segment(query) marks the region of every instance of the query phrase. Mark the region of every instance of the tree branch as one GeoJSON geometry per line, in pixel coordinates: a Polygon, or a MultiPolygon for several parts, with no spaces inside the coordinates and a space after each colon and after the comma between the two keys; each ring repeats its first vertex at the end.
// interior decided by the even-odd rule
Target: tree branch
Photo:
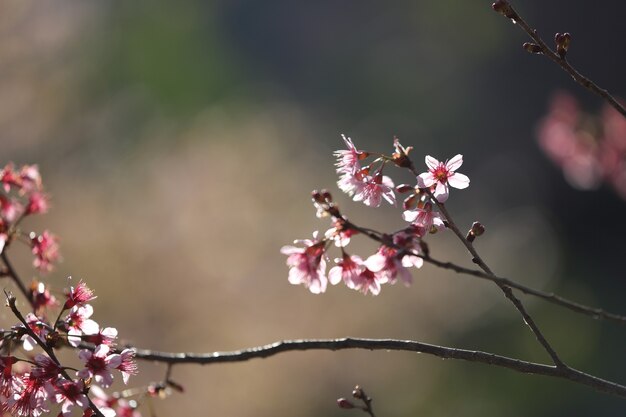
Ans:
{"type": "Polygon", "coordinates": [[[609,103],[613,108],[626,117],[626,108],[613,97],[607,90],[600,87],[591,80],[583,75],[570,64],[565,57],[566,50],[560,55],[552,50],[539,35],[537,30],[532,28],[506,0],[499,0],[492,5],[494,9],[502,14],[523,30],[534,42],[533,48],[530,52],[544,55],[561,67],[565,71],[580,85],[599,96],[609,103]]]}
{"type": "Polygon", "coordinates": [[[349,349],[382,350],[389,350],[422,353],[445,359],[455,359],[491,365],[508,369],[523,373],[548,376],[567,380],[590,387],[598,391],[607,393],[626,398],[626,386],[596,377],[566,366],[559,367],[520,360],[481,351],[469,350],[433,345],[410,340],[352,338],[338,338],[340,339],[284,340],[261,346],[233,351],[202,353],[174,353],[162,352],[144,349],[136,349],[136,358],[170,364],[193,364],[206,365],[220,363],[240,362],[258,358],[266,358],[285,352],[315,350],[328,350],[333,351],[349,349]]]}

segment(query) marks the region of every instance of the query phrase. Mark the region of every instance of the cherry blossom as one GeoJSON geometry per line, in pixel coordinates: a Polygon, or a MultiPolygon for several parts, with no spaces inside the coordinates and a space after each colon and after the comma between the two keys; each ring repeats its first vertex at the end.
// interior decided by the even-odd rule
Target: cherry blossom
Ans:
{"type": "Polygon", "coordinates": [[[325,292],[327,285],[327,278],[325,274],[326,266],[326,262],[324,258],[325,246],[324,241],[316,242],[308,240],[297,241],[294,243],[303,243],[305,247],[285,246],[281,248],[281,253],[288,256],[286,263],[290,268],[288,281],[292,284],[297,285],[302,284],[314,294],[319,294],[325,292]]]}
{"type": "Polygon", "coordinates": [[[354,173],[360,169],[359,161],[364,159],[368,156],[367,152],[357,150],[357,149],[350,138],[342,134],[342,138],[346,144],[347,150],[338,150],[333,153],[337,157],[336,168],[337,172],[341,174],[346,173],[354,173]]]}
{"type": "Polygon", "coordinates": [[[336,266],[330,269],[328,274],[328,278],[331,284],[335,285],[342,281],[350,288],[354,288],[354,280],[365,268],[362,259],[356,255],[349,255],[344,253],[342,258],[335,259],[336,266]]]}
{"type": "Polygon", "coordinates": [[[405,265],[396,249],[384,245],[379,248],[376,254],[372,255],[365,260],[364,265],[371,271],[376,274],[379,284],[389,283],[394,284],[399,276],[408,287],[412,282],[412,276],[407,267],[413,265],[405,265]]]}
{"type": "Polygon", "coordinates": [[[357,290],[365,294],[370,293],[375,296],[379,294],[381,290],[381,284],[385,283],[386,279],[381,274],[377,274],[367,268],[364,268],[361,273],[353,277],[351,282],[352,286],[350,288],[357,290]]]}
{"type": "Polygon", "coordinates": [[[366,176],[363,180],[361,186],[356,189],[353,198],[354,201],[361,201],[366,205],[370,207],[379,207],[383,198],[391,204],[395,206],[395,195],[393,191],[394,184],[390,177],[384,176],[380,171],[373,176],[366,176]]]}
{"type": "Polygon", "coordinates": [[[120,366],[122,362],[122,356],[119,354],[109,354],[110,350],[109,346],[105,345],[100,345],[92,352],[86,349],[79,351],[79,357],[85,364],[85,368],[81,370],[77,373],[77,376],[84,379],[93,378],[105,388],[110,386],[113,381],[113,375],[112,370],[120,366]]]}
{"type": "Polygon", "coordinates": [[[136,362],[134,361],[135,355],[135,351],[132,349],[125,349],[120,353],[121,359],[121,363],[116,367],[122,374],[123,381],[126,385],[131,375],[136,375],[138,371],[136,362]]]}
{"type": "Polygon", "coordinates": [[[49,272],[52,268],[52,264],[58,260],[60,256],[57,238],[48,231],[44,231],[41,235],[38,235],[31,233],[31,239],[32,253],[36,256],[33,265],[43,272],[49,272]]]}
{"type": "Polygon", "coordinates": [[[99,333],[99,325],[93,320],[89,319],[93,313],[93,307],[88,304],[82,306],[78,305],[71,308],[68,316],[66,317],[65,322],[68,328],[68,341],[72,346],[76,346],[80,343],[82,334],[91,335],[99,333]]]}
{"type": "Polygon", "coordinates": [[[55,382],[54,388],[55,396],[54,396],[56,403],[62,403],[61,410],[63,416],[67,417],[72,415],[72,410],[74,406],[79,406],[82,410],[86,410],[89,406],[89,402],[87,397],[84,393],[85,388],[82,379],[74,382],[62,378],[55,382]]]}
{"type": "Polygon", "coordinates": [[[14,391],[13,395],[9,399],[7,404],[11,414],[22,416],[31,416],[36,417],[44,413],[49,411],[46,407],[46,402],[48,397],[48,393],[46,389],[43,381],[32,374],[25,374],[21,381],[19,389],[14,391]]]}
{"type": "Polygon", "coordinates": [[[412,223],[416,228],[417,236],[422,237],[429,233],[433,228],[438,229],[445,227],[440,213],[433,211],[433,205],[429,202],[424,203],[420,202],[414,210],[408,210],[404,211],[402,216],[404,220],[412,223]]]}
{"type": "Polygon", "coordinates": [[[75,287],[70,287],[70,291],[67,295],[67,299],[64,305],[64,308],[67,309],[71,308],[77,305],[83,305],[92,300],[97,298],[94,294],[92,290],[88,288],[86,284],[82,280],[81,279],[75,287]]]}
{"type": "Polygon", "coordinates": [[[449,193],[449,186],[459,189],[463,189],[468,187],[470,181],[468,177],[462,174],[455,172],[463,163],[463,159],[462,155],[458,154],[450,160],[445,162],[441,162],[429,155],[425,157],[425,162],[430,171],[418,175],[417,179],[419,188],[429,188],[434,187],[434,195],[437,200],[442,203],[447,200],[449,193]]]}

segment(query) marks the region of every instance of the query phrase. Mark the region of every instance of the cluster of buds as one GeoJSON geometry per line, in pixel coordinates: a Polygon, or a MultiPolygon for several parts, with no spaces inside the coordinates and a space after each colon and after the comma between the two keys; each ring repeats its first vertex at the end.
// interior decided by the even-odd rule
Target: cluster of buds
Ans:
{"type": "Polygon", "coordinates": [[[10,162],[0,171],[0,252],[1,254],[14,238],[23,238],[28,242],[34,256],[33,265],[41,271],[46,272],[50,271],[54,262],[60,258],[57,238],[48,231],[38,234],[34,232],[23,236],[18,227],[22,220],[28,216],[46,213],[49,207],[49,198],[43,191],[42,182],[37,165],[24,165],[18,170],[10,162]]]}
{"type": "Polygon", "coordinates": [[[594,189],[603,184],[610,185],[621,198],[626,199],[626,120],[615,109],[608,105],[604,107],[600,116],[592,116],[581,111],[575,98],[565,93],[560,93],[554,97],[547,115],[541,123],[538,130],[538,141],[543,151],[562,171],[567,181],[573,186],[580,189],[594,189]]]}
{"type": "MultiPolygon", "coordinates": [[[[113,382],[115,372],[120,372],[124,383],[128,382],[129,376],[137,374],[137,366],[134,360],[135,352],[131,349],[125,349],[118,353],[114,352],[118,330],[110,327],[102,328],[91,317],[94,308],[88,303],[95,298],[92,291],[82,281],[65,292],[65,299],[54,322],[47,321],[45,310],[38,314],[30,313],[23,317],[16,308],[15,297],[8,295],[7,300],[9,306],[21,322],[2,333],[0,344],[0,407],[13,415],[22,416],[36,416],[49,412],[51,404],[61,404],[62,416],[69,416],[76,407],[82,410],[84,416],[93,415],[95,411],[88,396],[98,385],[107,389],[113,382]],[[53,350],[63,345],[82,347],[77,354],[82,366],[78,369],[61,366],[53,350]],[[20,358],[15,355],[15,350],[21,348],[25,357],[20,358]],[[76,369],[75,375],[71,376],[68,369],[76,369]],[[33,355],[33,351],[38,348],[42,351],[33,355]]],[[[43,296],[48,291],[43,287],[38,289],[42,302],[38,305],[50,307],[57,304],[53,298],[43,296]]],[[[115,410],[103,406],[98,408],[99,412],[107,417],[116,415],[115,410]]]]}
{"type": "Polygon", "coordinates": [[[357,408],[367,412],[371,415],[373,415],[371,406],[372,400],[358,384],[352,391],[352,397],[362,403],[362,405],[357,405],[351,400],[345,398],[341,398],[337,399],[337,404],[339,408],[346,409],[353,409],[357,408]]]}
{"type": "Polygon", "coordinates": [[[386,163],[414,171],[414,165],[407,155],[412,149],[403,147],[398,140],[394,139],[394,153],[390,156],[378,154],[374,161],[364,167],[360,164],[374,153],[357,149],[352,139],[342,136],[347,149],[335,151],[337,172],[339,176],[338,187],[354,199],[372,207],[378,207],[383,199],[395,205],[396,199],[395,193],[408,194],[403,203],[403,219],[410,223],[406,228],[389,234],[383,234],[356,226],[341,213],[328,190],[313,191],[312,198],[318,217],[331,217],[331,227],[321,236],[317,231],[313,235],[313,239],[297,240],[294,246],[284,246],[280,251],[287,256],[287,264],[290,268],[289,283],[296,285],[303,285],[315,294],[324,293],[329,282],[334,285],[343,282],[348,288],[378,296],[384,283],[394,284],[399,279],[407,285],[412,282],[411,267],[420,268],[428,249],[422,238],[445,227],[445,221],[435,207],[448,199],[450,187],[462,189],[470,185],[468,177],[455,171],[463,164],[462,156],[458,155],[443,163],[428,155],[425,159],[428,170],[416,176],[416,184],[395,186],[390,178],[381,174],[386,163]],[[365,234],[381,243],[377,251],[365,259],[347,252],[346,248],[355,234],[365,234]],[[334,259],[335,265],[326,273],[326,267],[329,249],[334,246],[340,249],[341,256],[334,259]]]}

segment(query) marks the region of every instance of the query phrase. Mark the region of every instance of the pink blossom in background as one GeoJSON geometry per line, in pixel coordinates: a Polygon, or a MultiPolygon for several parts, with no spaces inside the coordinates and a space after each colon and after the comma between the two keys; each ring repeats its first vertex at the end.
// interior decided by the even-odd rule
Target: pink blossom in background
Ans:
{"type": "Polygon", "coordinates": [[[455,172],[463,163],[463,159],[462,155],[458,154],[450,160],[445,162],[441,162],[429,155],[425,157],[425,162],[429,170],[417,176],[418,187],[423,188],[429,188],[434,187],[434,195],[437,200],[443,203],[448,199],[449,193],[449,186],[459,189],[464,189],[468,187],[470,182],[469,178],[463,174],[455,172]]]}
{"type": "Polygon", "coordinates": [[[61,378],[54,384],[55,392],[55,403],[62,403],[61,410],[63,416],[66,417],[71,416],[74,406],[77,406],[84,411],[89,405],[87,397],[84,393],[84,384],[82,380],[76,381],[78,382],[71,381],[61,378]]]}
{"type": "Polygon", "coordinates": [[[32,253],[36,256],[32,264],[42,272],[49,272],[52,268],[52,264],[60,258],[58,239],[48,231],[45,231],[40,235],[31,234],[32,253]]]}
{"type": "Polygon", "coordinates": [[[604,184],[611,186],[619,196],[626,200],[626,119],[610,106],[605,104],[600,117],[592,117],[580,111],[576,98],[566,93],[557,93],[553,99],[547,115],[539,125],[537,134],[539,145],[546,155],[561,169],[566,180],[570,185],[578,189],[587,190],[595,189],[604,184]]]}

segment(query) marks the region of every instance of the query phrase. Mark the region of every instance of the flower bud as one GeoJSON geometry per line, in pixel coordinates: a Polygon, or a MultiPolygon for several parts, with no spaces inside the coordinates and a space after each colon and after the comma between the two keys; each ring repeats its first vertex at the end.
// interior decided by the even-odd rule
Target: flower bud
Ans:
{"type": "Polygon", "coordinates": [[[348,400],[344,398],[340,398],[338,399],[337,400],[337,404],[340,408],[345,409],[351,409],[355,408],[355,405],[351,402],[348,400]]]}
{"type": "Polygon", "coordinates": [[[406,184],[403,184],[396,186],[396,191],[401,194],[406,193],[413,191],[414,191],[414,187],[410,185],[406,184]]]}
{"type": "Polygon", "coordinates": [[[466,238],[469,242],[473,242],[477,236],[481,236],[485,231],[485,227],[479,222],[474,222],[466,237],[466,238]]]}
{"type": "Polygon", "coordinates": [[[322,189],[321,191],[321,195],[325,202],[332,202],[332,196],[330,192],[326,189],[322,189]]]}
{"type": "Polygon", "coordinates": [[[510,5],[506,0],[498,0],[492,4],[492,9],[497,12],[510,19],[514,19],[517,17],[516,13],[510,5]]]}
{"type": "Polygon", "coordinates": [[[363,399],[365,398],[365,394],[361,387],[358,384],[354,389],[352,393],[353,397],[357,399],[363,399]]]}
{"type": "Polygon", "coordinates": [[[542,54],[542,50],[540,46],[534,43],[529,42],[525,42],[522,46],[528,52],[534,54],[542,54]]]}
{"type": "Polygon", "coordinates": [[[418,196],[414,194],[406,198],[403,202],[403,209],[405,210],[409,210],[416,207],[416,203],[418,198],[418,196]]]}
{"type": "Polygon", "coordinates": [[[313,190],[311,193],[312,200],[317,203],[321,203],[320,204],[324,203],[323,197],[321,192],[317,190],[313,190]]]}
{"type": "Polygon", "coordinates": [[[558,55],[562,58],[565,57],[571,42],[571,34],[566,32],[562,34],[557,32],[555,35],[555,41],[558,55]]]}

